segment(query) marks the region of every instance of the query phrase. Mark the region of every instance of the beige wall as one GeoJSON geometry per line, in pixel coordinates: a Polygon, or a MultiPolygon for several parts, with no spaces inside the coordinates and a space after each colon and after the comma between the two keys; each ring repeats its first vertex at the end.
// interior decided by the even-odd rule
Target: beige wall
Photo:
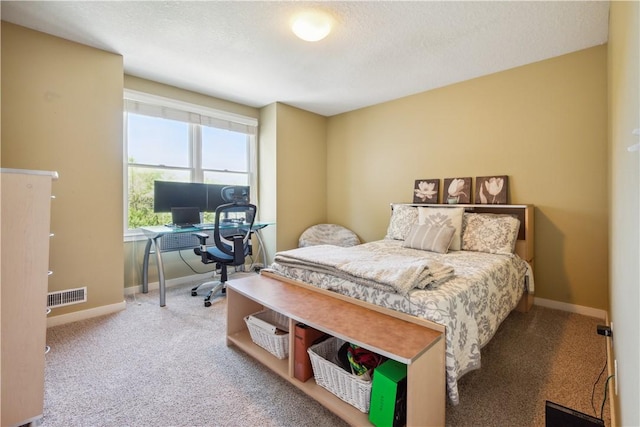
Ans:
{"type": "Polygon", "coordinates": [[[277,251],[297,247],[300,234],[309,226],[326,221],[326,200],[327,194],[326,179],[327,175],[326,160],[326,118],[312,113],[279,103],[277,107],[277,154],[275,167],[277,175],[277,220],[278,226],[277,251]]]}
{"type": "Polygon", "coordinates": [[[611,261],[610,288],[610,316],[613,326],[613,359],[617,360],[618,374],[614,381],[618,382],[618,394],[611,393],[618,416],[616,425],[635,426],[640,425],[640,409],[638,405],[640,398],[640,336],[639,331],[640,321],[640,152],[627,152],[627,147],[639,142],[640,138],[632,135],[632,130],[640,127],[640,31],[640,2],[611,2],[609,29],[608,65],[609,73],[609,118],[610,233],[611,261]]]}
{"type": "Polygon", "coordinates": [[[509,175],[511,203],[535,204],[536,256],[535,260],[536,296],[589,307],[606,309],[608,284],[607,125],[606,46],[601,46],[329,118],[327,135],[328,203],[328,220],[350,227],[366,241],[381,239],[385,234],[390,212],[389,202],[412,202],[412,189],[415,179],[509,175]]]}
{"type": "Polygon", "coordinates": [[[277,232],[279,228],[277,224],[277,196],[278,192],[277,185],[278,182],[277,177],[277,117],[278,103],[273,103],[260,109],[258,147],[259,186],[260,202],[258,215],[261,220],[269,219],[271,221],[276,222],[276,225],[265,228],[262,232],[264,238],[266,255],[267,259],[271,260],[276,251],[277,232]]]}
{"type": "Polygon", "coordinates": [[[88,303],[54,309],[51,316],[123,302],[122,199],[122,103],[123,69],[122,57],[4,22],[2,26],[2,167],[58,171],[60,178],[52,185],[56,200],[52,202],[51,228],[55,235],[50,244],[50,266],[54,273],[49,279],[49,291],[87,286],[88,303]]]}
{"type": "Polygon", "coordinates": [[[259,157],[260,169],[261,219],[276,221],[276,226],[265,229],[263,233],[266,239],[270,258],[277,251],[297,247],[299,235],[308,227],[315,224],[326,222],[326,118],[321,116],[280,103],[275,103],[262,108],[260,122],[259,157]]]}

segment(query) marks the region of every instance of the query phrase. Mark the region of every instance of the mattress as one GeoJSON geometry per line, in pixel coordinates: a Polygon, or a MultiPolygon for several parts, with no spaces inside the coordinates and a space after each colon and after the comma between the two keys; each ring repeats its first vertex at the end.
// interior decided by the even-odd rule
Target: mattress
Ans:
{"type": "Polygon", "coordinates": [[[459,403],[458,379],[467,372],[479,368],[481,359],[480,349],[493,337],[501,323],[517,305],[523,293],[527,263],[515,254],[507,255],[468,251],[452,251],[442,254],[402,247],[402,241],[386,239],[363,244],[373,250],[385,253],[410,257],[428,257],[434,261],[454,268],[454,276],[435,289],[413,289],[405,295],[390,291],[355,283],[329,274],[273,263],[268,270],[276,274],[303,282],[384,307],[426,319],[445,326],[445,348],[446,380],[448,397],[453,404],[459,403]]]}

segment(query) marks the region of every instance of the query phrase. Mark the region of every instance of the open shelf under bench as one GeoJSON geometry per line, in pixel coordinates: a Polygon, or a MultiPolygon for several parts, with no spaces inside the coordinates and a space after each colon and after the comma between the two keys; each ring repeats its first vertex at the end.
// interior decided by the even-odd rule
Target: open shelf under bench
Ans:
{"type": "Polygon", "coordinates": [[[252,342],[244,320],[245,316],[259,311],[266,307],[290,318],[289,330],[294,331],[295,324],[300,322],[339,338],[361,346],[407,365],[407,425],[445,425],[445,369],[444,328],[428,321],[352,299],[304,284],[261,274],[227,282],[227,344],[236,346],[300,389],[352,425],[370,425],[368,416],[316,384],[313,378],[303,382],[294,377],[294,333],[289,333],[289,357],[281,360],[252,342]]]}

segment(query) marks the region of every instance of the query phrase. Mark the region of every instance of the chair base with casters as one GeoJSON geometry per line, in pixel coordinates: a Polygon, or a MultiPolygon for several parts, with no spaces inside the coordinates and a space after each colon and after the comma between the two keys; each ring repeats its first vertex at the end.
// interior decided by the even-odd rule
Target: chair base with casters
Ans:
{"type": "Polygon", "coordinates": [[[208,291],[204,299],[204,306],[207,307],[211,306],[211,298],[220,290],[223,295],[227,293],[225,284],[228,279],[228,274],[227,263],[221,262],[217,262],[212,259],[212,254],[218,258],[224,258],[226,262],[233,263],[233,257],[223,253],[215,247],[210,247],[206,248],[206,240],[209,236],[205,233],[194,233],[200,241],[201,247],[194,248],[194,254],[201,256],[202,262],[206,264],[216,262],[216,269],[220,269],[220,281],[207,281],[192,288],[191,293],[192,296],[197,296],[199,288],[213,283],[214,285],[212,289],[208,291]],[[207,251],[203,253],[201,248],[204,246],[207,251]]]}
{"type": "MultiPolygon", "coordinates": [[[[211,300],[219,291],[222,296],[226,295],[226,287],[225,283],[227,279],[227,275],[226,266],[222,266],[217,263],[216,268],[221,270],[221,279],[217,281],[207,281],[200,284],[196,286],[191,289],[191,296],[198,296],[198,292],[200,289],[210,285],[212,285],[212,287],[205,296],[204,301],[204,306],[207,307],[211,306],[211,300]],[[224,277],[222,275],[224,270],[224,277]]],[[[199,253],[194,250],[199,256],[201,254],[199,253]]]]}

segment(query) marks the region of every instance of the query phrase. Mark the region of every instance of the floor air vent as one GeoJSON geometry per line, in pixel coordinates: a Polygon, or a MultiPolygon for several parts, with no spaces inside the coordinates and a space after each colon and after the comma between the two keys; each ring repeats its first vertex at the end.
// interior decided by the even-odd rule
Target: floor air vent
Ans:
{"type": "Polygon", "coordinates": [[[81,288],[71,289],[60,291],[52,292],[48,293],[47,300],[47,307],[58,307],[75,304],[86,302],[87,300],[86,293],[87,295],[87,290],[86,286],[81,288]]]}

